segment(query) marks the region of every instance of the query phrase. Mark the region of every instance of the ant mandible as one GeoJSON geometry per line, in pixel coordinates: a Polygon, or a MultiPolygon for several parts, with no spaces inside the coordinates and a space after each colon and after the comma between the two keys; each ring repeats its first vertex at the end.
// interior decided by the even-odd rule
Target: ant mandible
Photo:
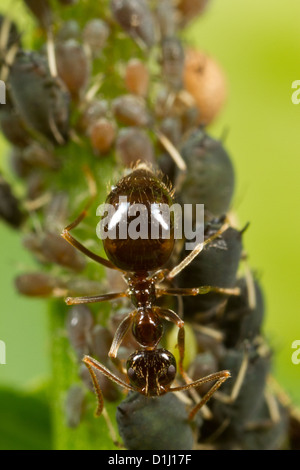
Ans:
{"type": "MultiPolygon", "coordinates": [[[[103,258],[87,249],[70,234],[70,230],[76,227],[86,215],[90,202],[74,222],[67,226],[61,234],[63,238],[80,251],[95,261],[109,268],[121,271],[128,286],[127,291],[87,297],[68,297],[65,302],[69,305],[109,301],[124,297],[130,298],[135,308],[122,320],[115,333],[109,353],[109,358],[116,359],[118,350],[126,333],[131,325],[133,335],[142,348],[130,355],[127,361],[127,373],[130,384],[125,382],[111,372],[95,359],[87,355],[83,359],[91,374],[98,400],[98,406],[96,414],[101,415],[103,408],[103,396],[95,372],[99,371],[116,383],[128,390],[138,392],[148,397],[160,396],[170,391],[175,392],[189,389],[211,381],[217,381],[188,415],[191,420],[197,412],[231,374],[226,370],[211,374],[192,382],[187,376],[183,368],[184,350],[184,321],[172,310],[155,305],[158,297],[166,295],[176,296],[205,294],[209,292],[216,292],[228,295],[239,295],[239,289],[227,289],[219,287],[207,286],[192,288],[180,288],[158,287],[164,281],[170,281],[190,263],[208,243],[222,234],[228,227],[227,222],[211,237],[196,246],[186,258],[171,270],[162,268],[170,258],[174,247],[174,219],[169,218],[169,238],[162,237],[160,232],[158,238],[137,239],[117,237],[113,239],[107,237],[102,241],[108,259],[103,258]],[[163,334],[163,320],[169,321],[178,326],[179,371],[187,383],[176,387],[170,387],[176,376],[176,360],[171,352],[157,346],[163,334]]],[[[106,202],[114,207],[116,215],[108,222],[118,224],[124,212],[124,205],[119,202],[121,197],[127,197],[127,211],[131,204],[142,204],[148,209],[148,214],[156,218],[158,225],[162,223],[157,215],[158,204],[166,204],[170,207],[173,201],[170,189],[157,177],[147,165],[139,163],[131,173],[121,179],[108,195],[106,202]]],[[[95,187],[91,190],[95,193],[95,187]]]]}

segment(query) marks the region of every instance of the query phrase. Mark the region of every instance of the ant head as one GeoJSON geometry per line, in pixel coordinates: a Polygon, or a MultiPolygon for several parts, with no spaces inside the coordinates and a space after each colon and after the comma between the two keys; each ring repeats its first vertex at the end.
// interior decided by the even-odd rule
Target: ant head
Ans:
{"type": "Polygon", "coordinates": [[[161,349],[149,350],[142,350],[136,351],[128,358],[127,365],[127,371],[130,382],[134,389],[140,393],[149,397],[154,397],[167,393],[176,375],[176,361],[173,355],[167,350],[160,348],[161,349]]]}
{"type": "Polygon", "coordinates": [[[115,210],[106,217],[104,228],[113,234],[111,237],[109,232],[103,242],[107,257],[113,262],[115,266],[125,271],[138,272],[144,272],[155,271],[162,267],[169,259],[174,247],[174,213],[169,210],[172,203],[170,192],[161,180],[157,178],[147,166],[141,164],[128,175],[121,179],[108,196],[105,203],[115,210]]]}

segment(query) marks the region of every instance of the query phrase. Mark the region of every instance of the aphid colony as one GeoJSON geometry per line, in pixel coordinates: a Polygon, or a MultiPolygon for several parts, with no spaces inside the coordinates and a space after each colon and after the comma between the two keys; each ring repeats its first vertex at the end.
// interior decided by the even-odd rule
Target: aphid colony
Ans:
{"type": "MultiPolygon", "coordinates": [[[[122,390],[129,394],[117,408],[117,423],[125,448],[138,450],[210,448],[255,449],[281,448],[287,436],[287,411],[266,386],[272,355],[261,333],[264,311],[263,296],[259,282],[248,266],[243,244],[245,228],[237,228],[230,213],[234,188],[234,169],[223,143],[211,137],[206,128],[219,113],[226,95],[223,75],[215,61],[199,51],[189,49],[180,38],[181,30],[203,10],[207,1],[167,0],[152,2],[144,0],[110,0],[98,6],[95,15],[84,22],[73,19],[89,17],[89,2],[59,2],[73,7],[59,7],[57,2],[25,0],[36,21],[38,34],[34,51],[24,50],[18,27],[5,16],[1,16],[0,28],[1,79],[7,82],[7,104],[0,107],[0,123],[3,134],[11,145],[10,161],[14,174],[23,184],[23,193],[19,201],[3,175],[0,181],[0,217],[21,232],[24,247],[33,254],[40,266],[36,272],[21,273],[16,279],[17,290],[23,295],[66,299],[66,329],[81,382],[71,385],[66,397],[66,424],[71,427],[79,426],[85,412],[86,390],[95,390],[98,404],[97,414],[103,413],[110,427],[105,401],[120,403],[122,390]],[[204,204],[205,240],[191,252],[186,251],[183,243],[173,238],[174,221],[170,221],[170,239],[104,239],[105,258],[97,253],[95,208],[107,196],[106,201],[120,211],[119,198],[126,196],[130,204],[143,203],[151,214],[153,204],[178,202],[182,204],[204,204]],[[97,302],[113,301],[106,320],[97,302]],[[101,279],[99,264],[106,268],[107,280],[101,279]],[[106,190],[105,172],[115,185],[106,190]],[[190,336],[188,344],[185,340],[186,328],[190,336]],[[174,341],[172,325],[177,333],[174,341]]],[[[194,227],[198,224],[192,213],[191,223],[194,227]]]]}

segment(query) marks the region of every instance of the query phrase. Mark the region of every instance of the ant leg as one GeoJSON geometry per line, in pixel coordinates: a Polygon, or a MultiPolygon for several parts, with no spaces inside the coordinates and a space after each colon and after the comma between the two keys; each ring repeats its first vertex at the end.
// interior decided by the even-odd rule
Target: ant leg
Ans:
{"type": "Polygon", "coordinates": [[[108,260],[94,253],[85,247],[70,234],[69,232],[73,229],[78,226],[81,221],[85,218],[92,203],[96,195],[96,186],[94,180],[92,176],[87,168],[85,168],[85,173],[86,171],[91,196],[88,202],[83,210],[75,220],[62,230],[61,236],[69,243],[78,250],[84,254],[98,263],[103,265],[108,268],[113,269],[118,269],[108,260]]]}
{"type": "Polygon", "coordinates": [[[97,397],[98,405],[96,411],[96,416],[100,416],[103,410],[104,402],[102,392],[97,379],[96,372],[94,371],[99,371],[111,380],[117,384],[130,391],[134,391],[134,388],[115,375],[95,359],[87,355],[85,355],[83,359],[84,364],[86,365],[90,372],[95,390],[97,397]]]}
{"type": "Polygon", "coordinates": [[[135,311],[130,312],[122,321],[119,325],[114,336],[110,350],[108,354],[109,358],[115,359],[117,355],[117,352],[124,337],[129,328],[132,323],[133,318],[136,314],[137,310],[133,310],[135,311]]]}
{"type": "Polygon", "coordinates": [[[107,412],[104,406],[104,401],[102,392],[98,382],[95,370],[99,371],[109,378],[111,380],[129,390],[134,390],[131,386],[127,384],[113,374],[100,363],[94,359],[89,356],[84,356],[83,361],[87,367],[90,373],[93,383],[98,403],[95,415],[99,417],[102,413],[105,420],[110,433],[110,435],[114,443],[118,447],[123,447],[118,441],[117,436],[113,427],[111,421],[107,412]]]}
{"type": "Polygon", "coordinates": [[[94,303],[114,300],[120,298],[127,297],[127,296],[126,292],[120,292],[118,293],[112,293],[94,296],[76,297],[68,297],[64,300],[67,304],[68,305],[76,305],[81,304],[94,303]]]}
{"type": "Polygon", "coordinates": [[[178,339],[179,361],[179,369],[181,374],[183,378],[186,378],[186,374],[183,367],[184,354],[185,344],[185,340],[184,321],[173,311],[169,309],[159,308],[161,307],[155,307],[154,309],[158,316],[165,320],[169,321],[175,324],[179,328],[178,335],[178,339]]]}
{"type": "Polygon", "coordinates": [[[215,292],[220,294],[229,295],[236,295],[236,296],[240,295],[240,288],[224,288],[213,286],[200,286],[202,287],[188,288],[173,288],[157,289],[157,295],[163,295],[186,296],[194,296],[202,294],[206,294],[210,292],[215,292]]]}
{"type": "Polygon", "coordinates": [[[176,266],[167,274],[166,274],[165,278],[169,281],[173,280],[173,278],[181,272],[185,267],[189,265],[198,254],[203,250],[205,246],[218,237],[229,228],[229,224],[225,222],[221,228],[214,234],[213,235],[197,245],[196,246],[191,252],[189,255],[188,255],[176,266]]]}
{"type": "Polygon", "coordinates": [[[169,390],[173,392],[178,391],[187,390],[191,388],[197,387],[202,384],[212,381],[217,381],[198,403],[194,407],[190,412],[188,419],[192,420],[200,409],[204,406],[211,397],[222,384],[224,382],[231,376],[229,371],[225,370],[215,373],[211,374],[207,376],[190,383],[177,387],[170,388],[169,390]]]}

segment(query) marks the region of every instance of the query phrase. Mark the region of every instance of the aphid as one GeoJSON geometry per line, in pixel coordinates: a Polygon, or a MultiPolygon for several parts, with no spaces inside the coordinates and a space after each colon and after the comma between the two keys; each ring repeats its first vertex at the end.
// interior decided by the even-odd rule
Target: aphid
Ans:
{"type": "Polygon", "coordinates": [[[287,441],[288,417],[287,409],[280,403],[276,396],[274,396],[267,394],[267,395],[260,410],[251,417],[251,422],[248,422],[245,427],[245,431],[240,445],[242,450],[276,450],[285,449],[287,441]]]}
{"type": "Polygon", "coordinates": [[[110,30],[106,22],[99,18],[95,18],[97,19],[93,19],[86,23],[82,33],[83,39],[90,49],[93,56],[98,57],[101,53],[105,45],[109,35],[110,30]]]}
{"type": "Polygon", "coordinates": [[[125,75],[125,85],[128,91],[133,94],[144,97],[146,97],[148,92],[149,84],[149,72],[147,68],[143,62],[139,59],[133,58],[126,64],[125,75]]]}
{"type": "Polygon", "coordinates": [[[177,168],[177,177],[181,181],[179,199],[182,204],[204,204],[204,208],[205,212],[215,216],[220,216],[227,213],[231,203],[234,189],[235,181],[234,169],[230,158],[222,143],[212,138],[203,129],[198,129],[191,133],[180,149],[181,154],[187,166],[187,169],[183,179],[181,174],[177,168]]]}
{"type": "Polygon", "coordinates": [[[6,139],[12,144],[17,147],[22,148],[27,146],[32,142],[32,138],[23,120],[20,115],[16,110],[8,96],[6,103],[1,105],[0,110],[0,124],[1,130],[6,139]]]}
{"type": "Polygon", "coordinates": [[[64,22],[58,31],[56,35],[56,39],[59,41],[66,41],[70,39],[78,40],[80,37],[81,32],[79,24],[76,20],[71,19],[64,22]]]}
{"type": "Polygon", "coordinates": [[[9,79],[12,100],[17,111],[28,127],[32,128],[50,140],[52,143],[62,145],[68,140],[69,128],[69,116],[70,96],[63,82],[57,77],[51,76],[47,62],[44,57],[35,52],[28,52],[20,51],[16,56],[13,64],[10,70],[9,79]]]}
{"type": "Polygon", "coordinates": [[[79,359],[85,354],[89,353],[92,339],[92,328],[94,325],[94,320],[91,311],[87,306],[83,305],[76,305],[69,310],[66,322],[66,326],[68,337],[72,347],[76,353],[79,359]]]}
{"type": "Polygon", "coordinates": [[[150,164],[154,164],[155,160],[153,144],[148,135],[144,130],[134,127],[125,127],[127,128],[120,129],[116,141],[116,152],[118,157],[123,165],[127,167],[131,167],[139,161],[144,162],[150,164]]]}
{"type": "Polygon", "coordinates": [[[155,27],[152,13],[146,1],[144,0],[111,0],[110,7],[114,18],[119,24],[137,43],[137,44],[143,48],[147,47],[149,48],[153,46],[155,41],[155,27]]]}
{"type": "Polygon", "coordinates": [[[65,295],[66,289],[63,281],[50,275],[43,272],[32,272],[19,275],[15,279],[15,284],[16,288],[20,294],[31,297],[59,297],[65,295]]]}
{"type": "Polygon", "coordinates": [[[10,225],[12,227],[16,229],[20,228],[21,225],[24,220],[24,214],[20,207],[20,203],[16,196],[13,193],[10,185],[4,178],[0,173],[0,218],[10,225]]]}
{"type": "Polygon", "coordinates": [[[209,0],[179,0],[178,4],[177,2],[177,7],[182,16],[181,17],[181,23],[185,25],[186,24],[193,19],[203,13],[207,5],[208,1],[209,0]]]}
{"type": "Polygon", "coordinates": [[[212,58],[197,50],[191,49],[185,50],[185,61],[183,75],[184,87],[194,99],[199,112],[198,124],[203,125],[208,125],[215,119],[220,112],[225,102],[227,95],[227,87],[223,72],[217,62],[212,58]]]}
{"type": "Polygon", "coordinates": [[[96,121],[90,126],[89,131],[89,135],[92,147],[96,155],[102,155],[107,153],[111,149],[116,137],[116,126],[114,122],[105,118],[101,118],[96,121]]]}
{"type": "Polygon", "coordinates": [[[64,406],[65,409],[66,425],[71,428],[76,428],[79,424],[83,415],[85,394],[83,389],[80,385],[74,384],[69,389],[66,396],[64,406]]]}
{"type": "Polygon", "coordinates": [[[65,219],[68,212],[68,199],[65,193],[60,192],[55,194],[45,208],[45,224],[43,230],[29,233],[24,237],[23,242],[24,246],[34,254],[40,262],[49,263],[53,263],[69,269],[76,272],[82,272],[86,265],[86,262],[83,256],[73,247],[68,244],[57,234],[57,230],[61,228],[64,224],[65,219]]]}
{"type": "Polygon", "coordinates": [[[224,339],[224,343],[229,349],[237,346],[245,340],[253,341],[260,333],[261,328],[264,316],[264,298],[262,290],[257,280],[253,279],[248,281],[252,283],[254,299],[250,299],[250,295],[248,282],[246,278],[242,278],[238,280],[237,285],[241,289],[241,294],[233,300],[233,296],[229,299],[224,312],[220,320],[220,326],[225,335],[224,339]]]}
{"type": "Polygon", "coordinates": [[[50,26],[52,22],[52,12],[50,4],[48,0],[24,0],[26,4],[33,14],[38,20],[42,28],[46,29],[47,30],[50,26]]]}
{"type": "MultiPolygon", "coordinates": [[[[208,244],[198,256],[183,270],[178,279],[178,283],[183,286],[190,287],[196,283],[198,285],[216,285],[223,286],[227,288],[234,288],[237,284],[237,273],[242,253],[242,232],[232,227],[228,227],[223,233],[216,237],[212,243],[208,244]]],[[[223,305],[225,298],[218,293],[212,292],[206,295],[192,298],[187,297],[183,298],[185,318],[196,320],[199,315],[199,319],[205,319],[201,314],[207,311],[211,313],[210,319],[214,318],[219,306],[223,305]]],[[[223,222],[221,218],[206,224],[204,236],[210,238],[213,234],[217,234],[223,222]]],[[[187,255],[184,248],[179,258],[183,259],[187,255]]]]}
{"type": "Polygon", "coordinates": [[[222,391],[216,395],[212,407],[214,419],[223,430],[222,434],[224,440],[233,440],[242,444],[243,440],[243,436],[249,423],[253,422],[253,417],[258,416],[265,402],[265,393],[266,379],[270,369],[270,352],[262,345],[254,343],[246,344],[239,348],[227,350],[219,365],[229,368],[233,379],[229,385],[223,387],[222,391]]]}
{"type": "Polygon", "coordinates": [[[120,435],[127,449],[132,450],[192,450],[195,443],[195,435],[191,424],[188,420],[187,408],[186,403],[182,402],[177,396],[173,395],[163,396],[158,400],[153,400],[141,395],[137,393],[130,393],[127,397],[117,408],[116,416],[120,435]]]}
{"type": "Polygon", "coordinates": [[[106,118],[108,114],[109,104],[107,100],[103,99],[96,99],[86,104],[79,119],[78,126],[79,130],[83,132],[88,134],[90,127],[98,120],[102,118],[106,118]]]}
{"type": "Polygon", "coordinates": [[[60,166],[60,163],[55,155],[50,150],[36,142],[33,142],[25,148],[24,148],[22,157],[24,162],[26,162],[30,167],[35,168],[41,168],[53,170],[57,170],[60,166]]]}
{"type": "Polygon", "coordinates": [[[176,32],[176,17],[177,17],[175,8],[173,0],[161,0],[157,4],[155,11],[156,20],[159,28],[161,38],[169,37],[173,37],[176,32]]]}
{"type": "Polygon", "coordinates": [[[78,99],[85,88],[88,82],[90,75],[90,63],[83,47],[79,42],[74,39],[70,39],[59,43],[55,46],[55,56],[58,76],[63,80],[73,99],[78,99]]]}
{"type": "MultiPolygon", "coordinates": [[[[209,239],[197,246],[184,261],[171,270],[160,270],[170,258],[174,245],[174,220],[169,218],[170,238],[164,238],[161,234],[156,238],[138,238],[124,237],[111,239],[107,236],[103,242],[108,261],[87,249],[70,234],[70,230],[74,229],[86,215],[85,209],[74,222],[64,229],[62,236],[75,247],[97,262],[109,268],[120,270],[123,274],[128,285],[127,291],[88,297],[66,298],[67,305],[99,302],[129,297],[135,307],[120,324],[116,332],[108,356],[116,359],[118,350],[126,333],[131,325],[133,335],[141,347],[130,356],[127,362],[127,373],[130,383],[126,383],[93,358],[85,355],[84,361],[91,373],[98,398],[98,414],[102,412],[103,400],[95,372],[100,371],[109,378],[126,389],[139,392],[149,397],[159,396],[171,391],[187,390],[191,388],[210,381],[216,381],[212,388],[193,409],[190,413],[190,419],[230,375],[226,370],[177,387],[170,387],[176,375],[176,362],[174,357],[169,351],[157,346],[163,334],[163,319],[178,326],[178,344],[180,356],[179,369],[184,374],[182,365],[184,354],[184,323],[174,311],[156,306],[157,297],[167,295],[196,295],[211,292],[217,292],[227,295],[238,294],[238,290],[209,286],[188,289],[182,288],[161,288],[157,286],[164,280],[171,281],[186,265],[194,257],[210,242],[224,231],[224,226],[209,239]]],[[[157,214],[157,204],[165,203],[170,207],[172,200],[169,190],[145,165],[140,165],[128,175],[121,179],[108,196],[106,202],[114,207],[118,215],[112,222],[118,226],[125,208],[121,198],[126,197],[129,202],[125,207],[126,217],[129,206],[134,203],[143,204],[160,227],[162,216],[157,214]]]]}
{"type": "MultiPolygon", "coordinates": [[[[210,351],[208,351],[197,354],[191,363],[189,365],[188,374],[194,381],[198,377],[202,376],[206,376],[217,372],[218,368],[218,362],[216,358],[210,351]]],[[[204,384],[201,386],[196,388],[196,391],[202,396],[209,391],[209,384],[204,384]]]]}
{"type": "Polygon", "coordinates": [[[184,50],[180,40],[176,37],[169,37],[163,39],[161,44],[162,58],[162,73],[165,80],[170,85],[172,89],[176,90],[180,90],[183,86],[183,70],[185,59],[184,50]]]}
{"type": "Polygon", "coordinates": [[[122,95],[114,99],[112,103],[112,109],[115,117],[123,124],[130,126],[135,126],[144,127],[150,125],[150,118],[145,102],[142,98],[135,95],[128,94],[126,95],[122,95]]]}

